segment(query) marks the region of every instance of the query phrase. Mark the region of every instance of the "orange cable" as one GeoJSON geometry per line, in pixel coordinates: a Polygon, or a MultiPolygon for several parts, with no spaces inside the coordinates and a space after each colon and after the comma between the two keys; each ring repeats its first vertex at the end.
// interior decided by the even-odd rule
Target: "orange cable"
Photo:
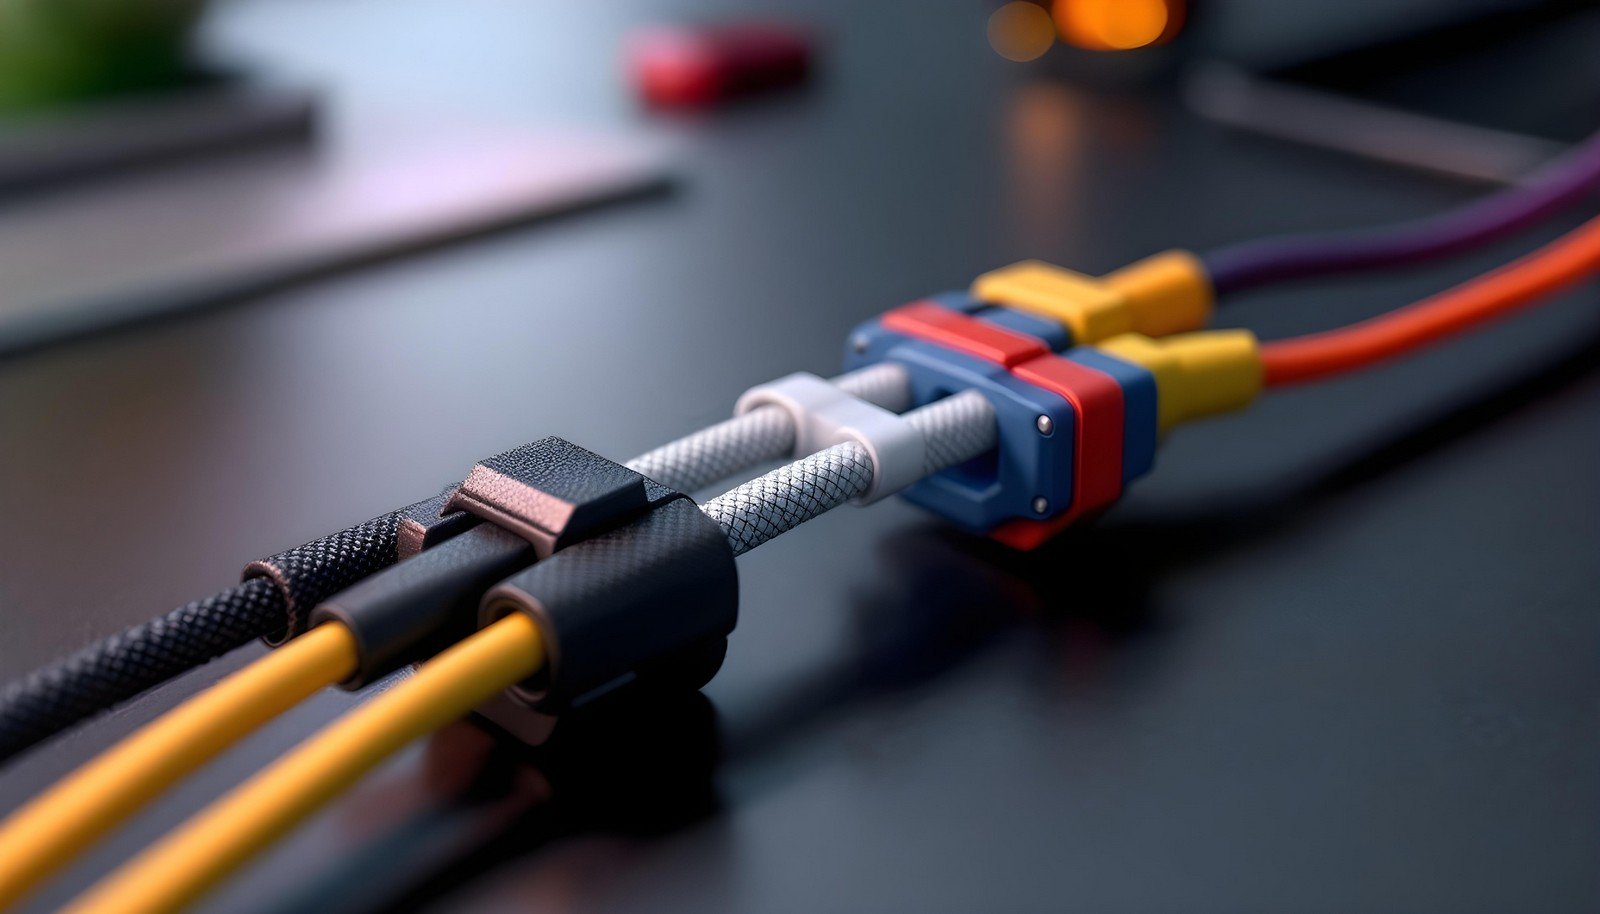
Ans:
{"type": "Polygon", "coordinates": [[[1600,216],[1540,249],[1505,266],[1436,295],[1381,316],[1338,329],[1265,344],[1261,350],[1265,385],[1273,387],[1315,380],[1348,372],[1419,348],[1523,308],[1600,271],[1600,216]]]}

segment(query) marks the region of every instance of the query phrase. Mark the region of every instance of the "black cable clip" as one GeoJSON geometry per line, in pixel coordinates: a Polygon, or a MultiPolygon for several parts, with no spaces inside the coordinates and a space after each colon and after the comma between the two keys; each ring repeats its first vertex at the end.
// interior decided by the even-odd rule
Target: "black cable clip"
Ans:
{"type": "Polygon", "coordinates": [[[621,686],[637,682],[641,687],[699,689],[719,671],[737,615],[737,579],[733,553],[724,533],[687,496],[563,440],[552,437],[480,463],[448,502],[512,530],[534,544],[543,560],[498,584],[484,599],[479,619],[484,625],[512,612],[526,612],[542,632],[547,663],[537,676],[480,709],[480,714],[524,741],[536,744],[547,736],[557,715],[621,686]]]}
{"type": "Polygon", "coordinates": [[[501,582],[484,597],[479,623],[484,626],[517,611],[525,614],[540,628],[547,659],[540,672],[479,712],[517,737],[536,743],[547,733],[553,717],[622,686],[699,689],[721,669],[728,637],[737,622],[738,584],[733,550],[721,528],[687,498],[676,498],[621,527],[585,540],[501,582]]]}
{"type": "Polygon", "coordinates": [[[533,613],[545,636],[549,662],[541,679],[483,711],[499,725],[530,742],[541,742],[553,723],[550,716],[626,679],[699,688],[719,669],[736,613],[737,588],[731,549],[719,529],[686,496],[563,439],[550,436],[480,462],[461,485],[400,512],[398,538],[401,561],[322,602],[312,614],[312,623],[339,620],[355,635],[361,660],[347,687],[357,688],[469,635],[483,605],[511,605],[483,595],[510,574],[496,593],[548,564],[556,570],[533,577],[541,593],[553,580],[568,589],[533,613]],[[614,561],[585,550],[582,560],[557,562],[566,553],[601,540],[623,548],[614,561]],[[648,593],[678,587],[684,607],[664,606],[648,593]],[[624,593],[603,593],[593,585],[603,580],[623,584],[624,593]],[[666,575],[650,566],[653,559],[683,566],[666,575]],[[595,580],[574,582],[571,574],[580,570],[595,580]],[[705,602],[714,612],[696,608],[706,588],[705,602]]]}

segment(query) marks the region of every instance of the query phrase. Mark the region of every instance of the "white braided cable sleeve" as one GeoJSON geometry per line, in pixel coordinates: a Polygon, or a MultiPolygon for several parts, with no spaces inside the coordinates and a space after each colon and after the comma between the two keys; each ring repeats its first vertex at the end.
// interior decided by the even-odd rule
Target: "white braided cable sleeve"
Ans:
{"type": "MultiPolygon", "coordinates": [[[[700,508],[723,529],[738,556],[866,492],[872,482],[873,463],[865,448],[853,441],[835,445],[777,469],[704,503],[700,508]]],[[[996,447],[997,433],[993,408],[982,394],[970,390],[945,398],[906,414],[907,420],[922,433],[926,442],[925,476],[970,459],[996,447]]]]}
{"type": "Polygon", "coordinates": [[[846,393],[896,413],[903,413],[911,407],[911,389],[906,370],[898,364],[883,361],[834,378],[829,381],[846,393]]]}
{"type": "MultiPolygon", "coordinates": [[[[625,466],[669,488],[691,493],[754,466],[791,456],[795,443],[795,431],[790,414],[778,406],[764,406],[689,435],[655,449],[628,462],[625,466]]],[[[890,363],[879,363],[835,378],[831,381],[847,393],[895,412],[902,412],[909,406],[909,385],[903,367],[890,363]]]]}

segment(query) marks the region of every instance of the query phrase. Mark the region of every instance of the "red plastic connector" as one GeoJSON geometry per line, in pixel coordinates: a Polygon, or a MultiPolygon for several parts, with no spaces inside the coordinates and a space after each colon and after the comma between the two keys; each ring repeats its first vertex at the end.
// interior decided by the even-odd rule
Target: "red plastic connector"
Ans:
{"type": "Polygon", "coordinates": [[[1051,354],[1048,346],[1037,338],[1003,328],[928,302],[920,301],[895,308],[881,316],[882,325],[887,329],[932,342],[1010,368],[1029,360],[1051,354]]]}
{"type": "Polygon", "coordinates": [[[699,27],[658,27],[645,30],[634,36],[628,46],[628,62],[635,88],[646,103],[663,107],[706,108],[740,97],[799,84],[806,78],[812,59],[812,37],[802,29],[770,23],[734,23],[699,27]]]}
{"type": "Polygon", "coordinates": [[[1047,520],[1018,519],[1002,524],[991,532],[991,537],[1021,551],[1034,549],[1074,522],[1115,502],[1121,496],[1125,408],[1122,388],[1111,376],[1052,354],[1019,365],[1012,369],[1014,376],[1061,396],[1071,402],[1077,415],[1073,495],[1071,506],[1047,520]]]}

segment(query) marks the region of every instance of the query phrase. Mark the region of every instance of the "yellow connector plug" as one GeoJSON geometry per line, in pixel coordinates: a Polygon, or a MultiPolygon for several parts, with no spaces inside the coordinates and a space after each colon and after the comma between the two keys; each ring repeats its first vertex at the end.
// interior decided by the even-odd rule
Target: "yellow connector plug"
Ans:
{"type": "Polygon", "coordinates": [[[1157,340],[1140,334],[1125,334],[1099,342],[1096,347],[1118,358],[1143,366],[1153,374],[1157,384],[1158,424],[1162,434],[1181,422],[1244,408],[1252,402],[1262,389],[1263,375],[1258,343],[1253,334],[1245,330],[1223,330],[1181,334],[1157,340]]]}
{"type": "Polygon", "coordinates": [[[1069,329],[1078,344],[1092,343],[1129,332],[1155,337],[1204,328],[1210,320],[1213,297],[1210,281],[1198,258],[1186,251],[1172,250],[1146,258],[1097,279],[1039,261],[1025,261],[981,275],[970,288],[977,299],[1035,313],[1057,320],[1069,329]]]}

